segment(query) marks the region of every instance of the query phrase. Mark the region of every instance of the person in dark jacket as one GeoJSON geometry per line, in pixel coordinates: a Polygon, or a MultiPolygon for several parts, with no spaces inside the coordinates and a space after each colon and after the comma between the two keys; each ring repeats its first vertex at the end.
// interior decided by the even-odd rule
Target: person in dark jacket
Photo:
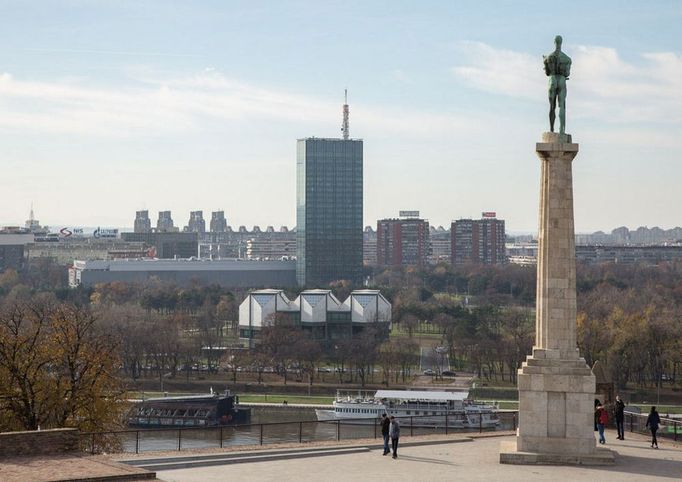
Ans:
{"type": "Polygon", "coordinates": [[[597,408],[596,412],[597,426],[599,434],[599,444],[606,444],[604,432],[605,428],[608,421],[608,415],[606,410],[601,404],[597,408]]]}
{"type": "Polygon", "coordinates": [[[397,458],[397,451],[400,434],[400,425],[393,415],[392,417],[391,415],[390,420],[389,434],[391,439],[393,452],[392,458],[395,459],[397,458]]]}
{"type": "Polygon", "coordinates": [[[652,406],[646,422],[646,426],[650,429],[652,434],[652,438],[651,447],[658,449],[656,433],[659,427],[660,423],[660,417],[657,411],[655,406],[652,406]]]}
{"type": "Polygon", "coordinates": [[[620,396],[616,396],[616,400],[614,408],[615,409],[616,429],[617,427],[618,437],[616,437],[620,440],[624,440],[624,409],[625,405],[623,401],[621,400],[620,396]]]}
{"type": "Polygon", "coordinates": [[[385,412],[381,418],[381,430],[383,438],[384,444],[384,449],[383,454],[384,456],[390,453],[389,444],[389,436],[390,420],[385,412]]]}

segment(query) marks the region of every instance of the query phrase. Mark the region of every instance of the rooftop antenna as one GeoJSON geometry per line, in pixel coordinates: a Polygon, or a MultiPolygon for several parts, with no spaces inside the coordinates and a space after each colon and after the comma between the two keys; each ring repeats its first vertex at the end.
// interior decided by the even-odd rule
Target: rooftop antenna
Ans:
{"type": "Polygon", "coordinates": [[[345,89],[344,92],[343,118],[342,128],[343,136],[344,141],[349,139],[349,108],[347,100],[347,89],[345,89]]]}
{"type": "Polygon", "coordinates": [[[32,223],[34,220],[34,215],[33,206],[33,202],[31,202],[29,219],[32,223]]]}

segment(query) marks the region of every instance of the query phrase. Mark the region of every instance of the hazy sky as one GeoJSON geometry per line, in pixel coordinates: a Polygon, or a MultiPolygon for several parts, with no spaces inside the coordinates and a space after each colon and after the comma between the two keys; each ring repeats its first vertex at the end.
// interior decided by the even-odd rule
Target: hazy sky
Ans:
{"type": "Polygon", "coordinates": [[[32,201],[39,220],[50,225],[131,226],[135,210],[148,209],[154,223],[159,210],[172,209],[176,225],[186,225],[190,210],[225,210],[229,225],[295,225],[295,139],[308,136],[339,137],[344,87],[349,89],[351,136],[365,139],[365,224],[376,225],[377,218],[395,216],[400,209],[416,209],[436,225],[494,210],[512,232],[536,230],[540,170],[533,145],[548,128],[546,86],[541,55],[552,51],[554,34],[564,35],[564,50],[574,59],[568,87],[567,130],[581,147],[574,164],[576,230],[580,231],[656,225],[666,228],[681,224],[682,51],[679,47],[682,3],[678,1],[412,1],[183,1],[0,1],[0,225],[24,223],[32,201]]]}

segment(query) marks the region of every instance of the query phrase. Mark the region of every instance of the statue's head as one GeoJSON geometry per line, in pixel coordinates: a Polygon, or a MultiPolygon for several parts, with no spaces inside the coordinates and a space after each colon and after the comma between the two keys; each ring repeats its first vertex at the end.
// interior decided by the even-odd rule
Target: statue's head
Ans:
{"type": "Polygon", "coordinates": [[[562,37],[559,35],[557,35],[554,40],[555,46],[557,50],[560,50],[562,45],[562,37]]]}

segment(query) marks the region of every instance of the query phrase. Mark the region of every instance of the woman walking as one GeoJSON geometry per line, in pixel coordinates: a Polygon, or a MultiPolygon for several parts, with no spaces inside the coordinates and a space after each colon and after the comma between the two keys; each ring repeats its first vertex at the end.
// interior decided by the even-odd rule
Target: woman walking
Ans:
{"type": "Polygon", "coordinates": [[[652,438],[651,447],[658,449],[656,433],[659,427],[660,423],[660,417],[657,411],[655,406],[652,406],[649,414],[647,419],[646,426],[650,429],[652,434],[652,438]]]}

